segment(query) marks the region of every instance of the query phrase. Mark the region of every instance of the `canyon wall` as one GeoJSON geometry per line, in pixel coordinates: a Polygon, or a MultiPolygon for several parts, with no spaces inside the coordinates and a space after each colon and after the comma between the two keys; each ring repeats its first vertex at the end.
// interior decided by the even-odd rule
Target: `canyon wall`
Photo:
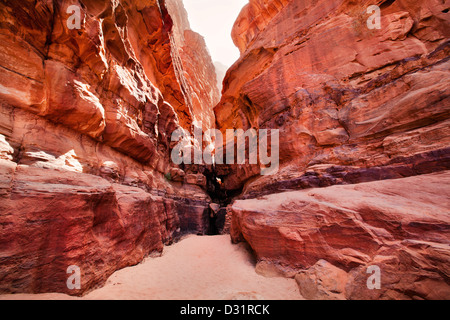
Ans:
{"type": "Polygon", "coordinates": [[[232,212],[231,235],[234,241],[247,241],[254,250],[258,260],[258,271],[265,274],[282,274],[297,278],[302,295],[308,298],[405,298],[450,298],[450,280],[448,272],[450,252],[450,212],[448,171],[450,167],[450,73],[449,69],[450,5],[441,1],[348,1],[340,0],[326,1],[250,0],[237,19],[232,33],[234,42],[241,52],[240,59],[227,71],[221,101],[215,108],[217,127],[223,131],[230,129],[279,129],[280,165],[277,174],[262,176],[260,165],[218,165],[217,172],[228,192],[244,190],[239,199],[228,209],[232,212]],[[381,267],[381,290],[369,290],[365,283],[368,276],[365,272],[371,264],[381,267]],[[371,4],[381,8],[381,29],[369,29],[367,23],[372,13],[366,11],[371,4]]]}
{"type": "Polygon", "coordinates": [[[0,5],[0,293],[62,292],[79,296],[104,283],[115,270],[141,262],[144,257],[156,255],[185,232],[207,234],[211,199],[206,190],[215,181],[213,196],[226,203],[235,194],[241,195],[227,210],[227,227],[234,242],[247,241],[257,256],[257,272],[267,275],[295,277],[302,295],[310,299],[450,299],[450,221],[449,46],[449,5],[441,1],[251,0],[239,15],[231,35],[242,56],[226,73],[220,102],[214,67],[202,37],[191,30],[181,0],[70,0],[4,1],[0,5]],[[170,161],[172,132],[178,129],[191,133],[201,124],[201,129],[280,129],[280,167],[276,174],[262,176],[260,165],[174,166],[170,161]],[[381,9],[381,30],[367,28],[367,7],[376,3],[381,9]],[[81,268],[81,289],[69,290],[66,283],[69,265],[81,268]],[[381,271],[381,288],[372,290],[367,287],[368,269],[376,265],[381,271]],[[76,22],[72,5],[80,10],[80,28],[68,28],[76,22]]]}
{"type": "Polygon", "coordinates": [[[78,295],[104,283],[115,270],[138,263],[148,255],[161,253],[165,244],[169,244],[184,232],[206,234],[210,199],[200,182],[171,178],[169,173],[180,169],[173,168],[170,159],[171,133],[180,127],[190,133],[196,121],[202,121],[206,129],[214,124],[213,106],[219,99],[214,68],[202,37],[190,30],[185,11],[181,2],[172,0],[128,1],[67,0],[59,1],[11,1],[0,3],[0,276],[0,292],[62,292],[78,295]],[[81,289],[68,290],[66,269],[72,264],[81,269],[81,289]],[[79,29],[75,24],[79,8],[79,29]]]}

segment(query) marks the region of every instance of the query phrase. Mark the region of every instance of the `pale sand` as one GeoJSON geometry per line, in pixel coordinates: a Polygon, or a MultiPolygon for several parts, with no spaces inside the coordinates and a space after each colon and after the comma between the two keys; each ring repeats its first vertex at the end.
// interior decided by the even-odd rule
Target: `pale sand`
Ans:
{"type": "MultiPolygon", "coordinates": [[[[178,300],[182,299],[191,300],[253,299],[279,300],[302,299],[295,280],[283,278],[266,278],[256,273],[253,258],[246,249],[244,244],[232,245],[228,235],[207,237],[189,236],[175,244],[165,248],[163,256],[156,258],[148,258],[139,265],[119,270],[110,277],[104,287],[91,292],[82,299],[111,299],[178,300]]],[[[0,299],[75,299],[63,294],[40,294],[36,295],[22,294],[15,295],[0,295],[0,299]]]]}

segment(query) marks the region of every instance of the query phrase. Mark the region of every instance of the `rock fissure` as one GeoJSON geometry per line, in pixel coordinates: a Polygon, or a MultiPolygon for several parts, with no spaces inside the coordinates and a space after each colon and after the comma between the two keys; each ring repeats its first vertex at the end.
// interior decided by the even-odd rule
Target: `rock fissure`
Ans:
{"type": "MultiPolygon", "coordinates": [[[[302,296],[311,299],[449,299],[450,293],[448,270],[450,235],[449,173],[450,167],[449,33],[448,6],[441,1],[425,2],[384,1],[380,6],[382,30],[366,28],[366,2],[313,0],[253,0],[241,11],[231,34],[242,55],[224,76],[222,95],[217,88],[217,76],[203,37],[191,30],[182,0],[110,1],[78,0],[82,16],[80,30],[66,27],[68,1],[3,1],[0,6],[1,25],[0,117],[0,293],[61,292],[81,296],[102,285],[116,270],[141,262],[145,257],[160,255],[165,247],[186,234],[211,235],[229,233],[233,242],[247,242],[255,256],[257,273],[295,278],[302,296]],[[279,169],[273,175],[262,175],[262,164],[172,164],[171,157],[176,142],[170,139],[177,128],[191,135],[200,124],[203,133],[210,129],[279,130],[279,169]],[[72,291],[66,286],[67,266],[78,265],[84,279],[82,289],[72,291]],[[382,273],[382,288],[371,291],[366,285],[368,267],[378,266],[382,273]]],[[[189,148],[205,149],[210,142],[191,137],[187,140],[189,148]]]]}

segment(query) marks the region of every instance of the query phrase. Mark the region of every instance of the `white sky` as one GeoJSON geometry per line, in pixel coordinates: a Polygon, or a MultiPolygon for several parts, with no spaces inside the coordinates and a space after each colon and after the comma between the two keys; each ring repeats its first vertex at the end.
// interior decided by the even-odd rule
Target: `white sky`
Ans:
{"type": "Polygon", "coordinates": [[[231,38],[231,33],[232,27],[241,10],[249,1],[247,0],[183,0],[186,9],[188,13],[190,26],[192,30],[204,36],[207,45],[213,61],[218,61],[229,67],[239,58],[239,51],[235,46],[231,38]]]}

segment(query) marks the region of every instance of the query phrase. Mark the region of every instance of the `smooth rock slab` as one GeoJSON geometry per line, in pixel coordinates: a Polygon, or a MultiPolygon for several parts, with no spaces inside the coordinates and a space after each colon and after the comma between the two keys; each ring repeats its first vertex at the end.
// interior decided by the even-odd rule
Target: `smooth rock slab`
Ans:
{"type": "MultiPolygon", "coordinates": [[[[407,178],[280,193],[249,200],[238,200],[231,206],[232,216],[231,235],[234,242],[247,241],[256,253],[258,260],[266,266],[260,270],[268,270],[267,264],[290,276],[296,273],[316,274],[314,265],[322,259],[350,274],[346,284],[345,297],[351,299],[407,298],[440,299],[450,299],[449,273],[450,249],[450,171],[443,172],[407,178]],[[382,285],[380,290],[367,290],[367,268],[371,265],[379,265],[382,273],[382,285]]],[[[327,273],[323,273],[322,282],[327,280],[327,273]]],[[[306,281],[302,275],[302,283],[306,281]]]]}

